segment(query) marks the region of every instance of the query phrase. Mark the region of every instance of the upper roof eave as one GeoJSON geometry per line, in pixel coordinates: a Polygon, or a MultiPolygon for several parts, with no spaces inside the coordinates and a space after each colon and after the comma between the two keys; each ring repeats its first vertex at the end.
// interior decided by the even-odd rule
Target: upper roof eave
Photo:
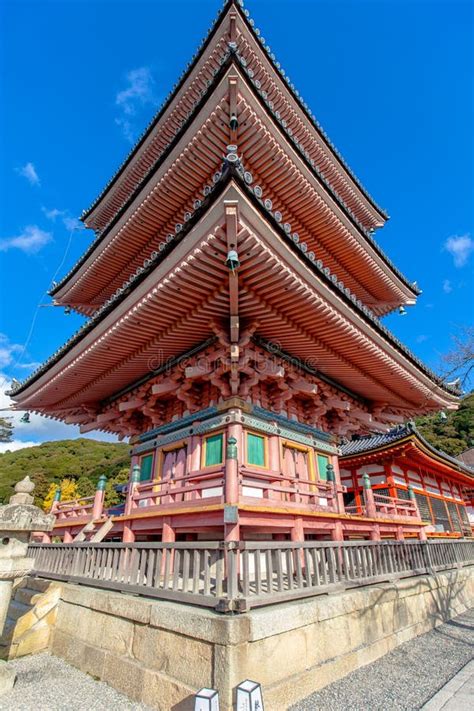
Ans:
{"type": "MultiPolygon", "coordinates": [[[[69,271],[48,293],[52,296],[57,296],[79,270],[117,223],[120,218],[141,192],[173,150],[175,146],[186,132],[212,94],[213,89],[221,80],[230,66],[233,65],[242,73],[242,67],[238,55],[231,51],[228,57],[214,78],[209,90],[196,105],[192,112],[172,141],[164,151],[151,170],[142,180],[119,210],[109,224],[93,241],[69,271]]],[[[421,295],[421,290],[402,273],[393,263],[370,233],[358,221],[337,193],[315,168],[303,153],[299,150],[299,154],[308,169],[343,211],[356,230],[369,242],[376,252],[380,256],[394,276],[406,288],[408,293],[415,297],[421,295]]],[[[279,131],[285,133],[283,128],[252,82],[246,77],[249,88],[263,109],[276,125],[279,131]]],[[[291,139],[284,134],[286,141],[291,139]]],[[[60,297],[64,301],[64,294],[60,297]]]]}
{"type": "Polygon", "coordinates": [[[99,195],[88,209],[84,211],[80,219],[85,223],[123,173],[145,142],[189,77],[226,16],[231,7],[235,8],[257,43],[263,50],[269,62],[280,77],[296,102],[308,120],[313,126],[322,140],[333,156],[369,203],[383,222],[389,219],[389,214],[378,205],[360,181],[331,141],[304,101],[277,62],[267,46],[262,43],[261,39],[254,29],[253,22],[249,17],[248,11],[243,9],[243,0],[226,0],[223,7],[215,19],[208,33],[180,78],[139,139],[126,158],[99,195]]]}

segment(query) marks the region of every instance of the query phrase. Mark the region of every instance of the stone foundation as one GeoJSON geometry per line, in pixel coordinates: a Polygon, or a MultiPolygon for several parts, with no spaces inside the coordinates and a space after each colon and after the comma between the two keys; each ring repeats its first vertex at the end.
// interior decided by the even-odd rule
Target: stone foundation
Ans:
{"type": "Polygon", "coordinates": [[[474,601],[474,568],[470,567],[432,576],[420,576],[389,583],[257,609],[243,615],[227,616],[181,604],[154,600],[63,583],[51,643],[51,651],[87,673],[106,682],[135,701],[141,701],[160,711],[192,711],[194,694],[202,685],[219,689],[222,711],[231,711],[235,686],[247,677],[263,683],[266,711],[279,711],[355,669],[373,661],[398,645],[465,611],[474,601]]]}

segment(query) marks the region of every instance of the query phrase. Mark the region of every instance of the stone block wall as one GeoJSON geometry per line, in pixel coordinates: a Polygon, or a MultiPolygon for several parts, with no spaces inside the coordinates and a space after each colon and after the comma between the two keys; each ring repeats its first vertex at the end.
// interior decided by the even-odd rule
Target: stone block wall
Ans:
{"type": "Polygon", "coordinates": [[[383,655],[398,645],[465,611],[474,600],[474,571],[472,567],[431,576],[420,576],[399,581],[260,608],[241,615],[229,616],[181,604],[144,598],[87,587],[68,584],[62,586],[51,643],[51,651],[87,673],[106,682],[135,701],[141,701],[158,711],[192,711],[196,691],[203,685],[219,689],[222,711],[231,711],[235,686],[247,677],[263,684],[266,711],[281,711],[312,692],[383,655]]]}

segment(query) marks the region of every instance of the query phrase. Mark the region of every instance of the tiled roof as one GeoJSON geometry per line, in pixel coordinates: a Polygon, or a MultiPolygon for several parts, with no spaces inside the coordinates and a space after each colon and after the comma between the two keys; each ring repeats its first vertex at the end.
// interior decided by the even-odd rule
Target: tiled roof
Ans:
{"type": "Polygon", "coordinates": [[[466,464],[460,460],[436,448],[423,437],[418,431],[413,423],[410,422],[405,425],[397,427],[387,433],[361,437],[354,439],[340,447],[341,457],[352,457],[369,452],[402,440],[410,435],[415,435],[420,442],[434,454],[440,456],[448,462],[472,476],[474,476],[474,468],[466,464]]]}
{"type": "Polygon", "coordinates": [[[386,327],[338,278],[313,252],[309,251],[306,243],[300,241],[298,234],[291,231],[291,225],[283,222],[283,216],[278,210],[273,211],[272,201],[264,199],[262,187],[253,185],[253,175],[244,169],[237,154],[228,154],[220,171],[214,175],[213,184],[205,187],[203,191],[204,198],[190,215],[188,223],[176,225],[176,236],[170,235],[159,246],[159,250],[152,253],[136,271],[92,316],[76,333],[43,364],[26,379],[14,386],[8,394],[17,395],[43,374],[90,331],[126,297],[156,266],[172,249],[175,240],[181,240],[220,194],[231,178],[235,178],[260,211],[288,242],[292,249],[297,251],[330,288],[337,293],[368,322],[375,327],[416,366],[435,383],[452,395],[459,395],[458,389],[446,383],[420,360],[401,342],[386,327]]]}
{"type": "Polygon", "coordinates": [[[230,7],[234,5],[238,8],[242,17],[258,43],[262,46],[265,54],[275,70],[283,80],[293,96],[330,150],[350,176],[371,205],[386,219],[388,219],[388,213],[378,205],[332,142],[308,106],[283,69],[252,19],[248,10],[244,8],[244,0],[225,0],[224,4],[192,58],[159,109],[127,156],[90,207],[83,212],[82,219],[86,218],[100,202],[110,188],[117,180],[162,116],[173,100],[189,75],[230,7]]]}

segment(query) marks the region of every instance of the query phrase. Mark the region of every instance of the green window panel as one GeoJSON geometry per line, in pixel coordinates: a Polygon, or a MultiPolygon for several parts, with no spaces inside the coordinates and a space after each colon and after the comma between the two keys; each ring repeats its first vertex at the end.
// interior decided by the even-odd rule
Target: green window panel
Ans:
{"type": "Polygon", "coordinates": [[[265,466],[265,441],[264,437],[250,433],[247,433],[247,463],[250,464],[263,467],[265,466]]]}
{"type": "Polygon", "coordinates": [[[317,453],[317,458],[319,478],[322,480],[327,481],[327,467],[329,463],[329,459],[325,456],[317,453]]]}
{"type": "Polygon", "coordinates": [[[153,454],[145,456],[141,458],[140,463],[140,481],[144,481],[152,479],[153,458],[153,454]]]}
{"type": "Polygon", "coordinates": [[[206,438],[205,455],[205,466],[212,466],[223,462],[223,434],[216,434],[206,438]]]}

